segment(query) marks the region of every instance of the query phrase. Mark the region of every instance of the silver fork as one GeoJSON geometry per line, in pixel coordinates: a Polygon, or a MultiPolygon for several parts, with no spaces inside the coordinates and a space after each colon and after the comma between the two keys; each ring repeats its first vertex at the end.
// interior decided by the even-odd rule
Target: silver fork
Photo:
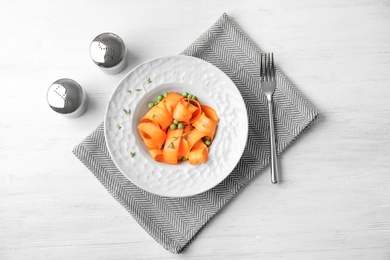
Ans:
{"type": "Polygon", "coordinates": [[[273,94],[275,90],[276,86],[275,70],[273,53],[267,53],[261,54],[260,67],[260,73],[261,87],[263,92],[266,96],[268,101],[269,119],[270,129],[271,158],[271,182],[275,184],[278,182],[278,171],[276,150],[275,139],[274,125],[273,116],[273,94]]]}

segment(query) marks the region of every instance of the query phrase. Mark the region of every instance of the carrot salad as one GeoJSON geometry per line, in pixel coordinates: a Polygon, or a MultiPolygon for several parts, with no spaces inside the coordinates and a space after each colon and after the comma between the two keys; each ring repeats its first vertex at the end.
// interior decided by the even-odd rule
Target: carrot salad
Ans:
{"type": "Polygon", "coordinates": [[[207,161],[209,152],[209,148],[214,138],[219,120],[216,111],[211,107],[200,104],[195,96],[185,92],[181,94],[175,92],[171,92],[166,94],[158,96],[156,101],[148,104],[149,110],[141,119],[138,125],[138,130],[145,144],[149,150],[151,157],[156,161],[171,164],[176,164],[188,160],[191,165],[196,165],[207,161]]]}

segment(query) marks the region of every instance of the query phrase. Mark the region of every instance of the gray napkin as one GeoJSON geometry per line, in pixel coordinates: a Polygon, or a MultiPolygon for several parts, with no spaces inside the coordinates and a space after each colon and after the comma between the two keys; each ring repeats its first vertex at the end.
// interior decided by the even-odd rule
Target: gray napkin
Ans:
{"type": "MultiPolygon", "coordinates": [[[[259,73],[260,62],[259,58],[261,51],[231,20],[228,15],[223,14],[214,25],[210,28],[185,50],[181,54],[200,58],[213,64],[226,73],[237,86],[245,101],[249,118],[249,134],[247,144],[241,159],[229,176],[215,188],[196,196],[180,198],[168,198],[152,194],[141,189],[136,186],[121,174],[112,161],[106,146],[102,124],[78,145],[74,148],[73,152],[88,168],[111,194],[156,241],[172,253],[180,253],[195,238],[197,234],[215,214],[247,184],[264,169],[270,160],[269,127],[267,101],[260,88],[259,73]]],[[[316,120],[318,113],[303,97],[281,71],[277,68],[277,88],[274,95],[275,124],[278,154],[282,151],[316,120]]]]}

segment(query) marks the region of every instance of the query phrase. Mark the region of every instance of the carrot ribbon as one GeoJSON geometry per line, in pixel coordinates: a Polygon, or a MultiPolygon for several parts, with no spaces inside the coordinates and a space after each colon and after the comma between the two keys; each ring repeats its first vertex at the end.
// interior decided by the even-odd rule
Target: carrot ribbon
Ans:
{"type": "Polygon", "coordinates": [[[196,165],[207,161],[209,152],[209,146],[205,144],[204,139],[213,141],[219,121],[216,111],[211,107],[202,105],[194,99],[186,98],[179,94],[174,92],[169,92],[161,102],[152,107],[141,119],[138,125],[138,130],[154,161],[172,164],[177,164],[181,161],[188,160],[191,165],[196,165]],[[170,128],[174,121],[181,124],[180,130],[177,126],[172,129],[170,128]]]}

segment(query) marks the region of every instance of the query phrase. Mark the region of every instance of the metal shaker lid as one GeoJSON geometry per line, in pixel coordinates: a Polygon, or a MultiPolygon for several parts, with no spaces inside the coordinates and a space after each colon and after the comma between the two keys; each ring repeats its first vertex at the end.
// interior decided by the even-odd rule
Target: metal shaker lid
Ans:
{"type": "Polygon", "coordinates": [[[95,37],[90,46],[90,55],[92,59],[96,65],[102,68],[111,68],[116,66],[122,62],[125,58],[126,50],[125,45],[122,39],[117,35],[113,33],[103,33],[95,37]]]}
{"type": "Polygon", "coordinates": [[[68,114],[72,113],[78,109],[82,103],[84,94],[82,89],[80,85],[75,81],[67,78],[63,78],[56,81],[49,87],[47,94],[47,101],[50,107],[55,111],[62,114],[68,114]]]}

